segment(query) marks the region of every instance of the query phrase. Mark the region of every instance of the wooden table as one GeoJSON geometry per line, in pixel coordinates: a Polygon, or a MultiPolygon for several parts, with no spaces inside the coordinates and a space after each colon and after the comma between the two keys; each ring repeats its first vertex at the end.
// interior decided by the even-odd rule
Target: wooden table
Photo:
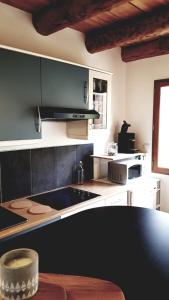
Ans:
{"type": "Polygon", "coordinates": [[[81,276],[61,275],[55,274],[41,273],[39,277],[39,288],[37,293],[30,299],[35,300],[124,300],[124,296],[122,290],[116,285],[110,282],[103,280],[81,276]]]}

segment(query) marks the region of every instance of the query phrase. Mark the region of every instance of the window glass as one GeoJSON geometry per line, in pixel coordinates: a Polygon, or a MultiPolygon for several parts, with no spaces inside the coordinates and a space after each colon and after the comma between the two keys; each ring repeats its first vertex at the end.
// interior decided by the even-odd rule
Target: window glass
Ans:
{"type": "Polygon", "coordinates": [[[164,174],[168,174],[169,176],[169,137],[168,139],[169,131],[169,79],[164,79],[160,80],[155,80],[154,85],[154,96],[153,119],[153,133],[152,156],[152,171],[158,173],[164,174]]]}
{"type": "Polygon", "coordinates": [[[165,168],[169,168],[169,137],[168,139],[169,133],[169,86],[164,86],[166,87],[161,87],[160,92],[160,102],[159,121],[159,129],[158,148],[158,167],[165,168]]]}

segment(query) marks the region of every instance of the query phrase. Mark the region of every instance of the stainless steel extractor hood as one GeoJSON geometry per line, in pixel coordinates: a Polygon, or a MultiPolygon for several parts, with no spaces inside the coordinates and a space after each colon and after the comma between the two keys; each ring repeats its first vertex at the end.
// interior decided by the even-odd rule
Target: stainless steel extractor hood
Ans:
{"type": "Polygon", "coordinates": [[[67,120],[65,121],[72,120],[78,120],[93,119],[97,119],[101,116],[100,115],[97,111],[93,110],[84,109],[72,108],[53,107],[52,107],[40,106],[38,108],[38,114],[41,119],[41,120],[52,121],[67,120]]]}

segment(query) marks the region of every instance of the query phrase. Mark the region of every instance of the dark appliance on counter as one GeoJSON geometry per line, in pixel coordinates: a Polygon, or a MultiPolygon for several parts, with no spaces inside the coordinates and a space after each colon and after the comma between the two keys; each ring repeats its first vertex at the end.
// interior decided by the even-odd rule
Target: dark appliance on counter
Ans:
{"type": "Polygon", "coordinates": [[[27,222],[27,219],[7,209],[1,206],[0,207],[0,230],[3,230],[13,226],[21,224],[27,222]]]}
{"type": "Polygon", "coordinates": [[[135,133],[131,133],[125,132],[127,133],[119,133],[118,136],[118,152],[121,153],[135,153],[139,150],[135,149],[135,133]]]}
{"type": "Polygon", "coordinates": [[[80,203],[91,199],[99,196],[101,195],[97,194],[82,190],[70,187],[66,187],[61,189],[33,196],[27,198],[41,204],[48,205],[53,208],[57,210],[61,210],[65,208],[67,208],[80,203]]]}
{"type": "Polygon", "coordinates": [[[108,178],[110,181],[115,182],[119,184],[126,184],[130,182],[134,179],[138,178],[142,176],[142,170],[143,164],[142,160],[138,159],[127,159],[129,160],[113,161],[108,162],[108,178]]]}

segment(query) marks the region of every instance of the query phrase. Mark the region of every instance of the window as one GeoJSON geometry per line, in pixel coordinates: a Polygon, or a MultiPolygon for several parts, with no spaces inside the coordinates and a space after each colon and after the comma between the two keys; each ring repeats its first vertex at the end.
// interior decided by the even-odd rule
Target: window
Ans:
{"type": "Polygon", "coordinates": [[[154,97],[153,120],[153,139],[152,160],[152,171],[157,173],[168,174],[169,174],[169,79],[165,79],[161,80],[158,80],[154,81],[154,97]]]}

